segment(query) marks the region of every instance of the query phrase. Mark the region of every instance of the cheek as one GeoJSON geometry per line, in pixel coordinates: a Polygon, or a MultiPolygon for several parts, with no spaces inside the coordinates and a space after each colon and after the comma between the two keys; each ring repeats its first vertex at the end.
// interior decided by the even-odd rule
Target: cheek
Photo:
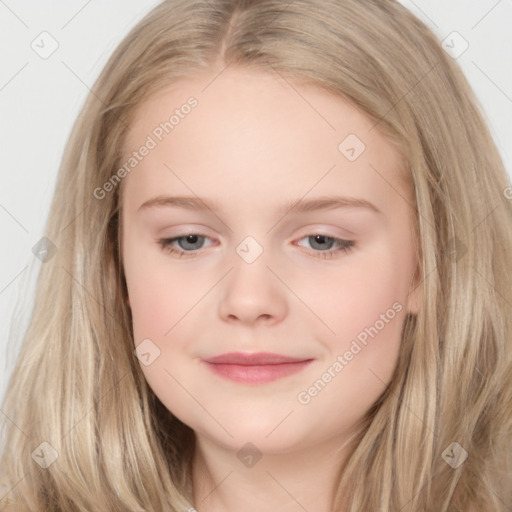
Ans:
{"type": "Polygon", "coordinates": [[[207,283],[201,283],[199,279],[191,280],[190,273],[176,271],[176,262],[172,271],[164,253],[163,257],[150,250],[132,249],[127,240],[124,262],[124,267],[131,308],[134,343],[141,355],[149,354],[148,360],[139,358],[141,369],[149,386],[169,410],[188,411],[191,407],[190,398],[178,383],[188,383],[191,368],[190,361],[185,359],[186,349],[191,337],[183,334],[183,330],[190,328],[189,320],[193,318],[193,309],[208,289],[207,283]]]}
{"type": "Polygon", "coordinates": [[[164,276],[158,275],[158,269],[153,269],[151,273],[140,267],[131,272],[127,272],[127,284],[133,323],[134,337],[136,343],[145,338],[160,338],[171,326],[172,319],[170,312],[175,310],[177,303],[176,288],[166,285],[164,276]]]}
{"type": "Polygon", "coordinates": [[[318,279],[309,279],[304,285],[303,293],[311,298],[311,309],[316,312],[335,334],[329,333],[324,324],[316,321],[315,334],[324,346],[326,357],[315,378],[307,384],[311,387],[312,395],[304,388],[305,401],[311,400],[307,408],[310,414],[321,414],[325,408],[331,408],[334,403],[343,405],[338,412],[333,414],[340,423],[354,421],[363,414],[385,389],[395,369],[400,351],[402,328],[405,319],[410,267],[408,254],[403,253],[399,262],[392,243],[386,242],[361,255],[357,255],[341,264],[338,271],[324,275],[322,293],[313,293],[314,285],[318,291],[318,279]]]}
{"type": "Polygon", "coordinates": [[[127,255],[124,266],[133,322],[134,335],[136,342],[144,338],[164,339],[169,332],[206,293],[210,286],[197,278],[192,280],[190,272],[180,272],[174,261],[172,270],[164,252],[161,256],[153,251],[128,252],[130,248],[127,243],[127,255]]]}
{"type": "MultiPolygon", "coordinates": [[[[379,338],[395,338],[401,335],[401,321],[406,308],[408,288],[408,266],[398,262],[391,251],[380,251],[364,258],[354,257],[341,263],[338,270],[331,270],[320,279],[316,276],[303,281],[302,294],[309,297],[311,307],[334,333],[331,338],[334,349],[341,350],[359,335],[362,339],[368,328],[375,325],[379,331],[379,338]],[[325,283],[321,287],[318,283],[325,283]]],[[[324,340],[329,340],[325,326],[318,333],[324,340]]]]}
{"type": "MultiPolygon", "coordinates": [[[[408,288],[407,267],[397,262],[391,251],[379,252],[378,258],[369,258],[347,266],[347,270],[341,269],[336,276],[332,275],[325,286],[323,300],[317,295],[311,309],[321,312],[322,318],[336,334],[331,336],[322,325],[316,329],[316,334],[323,344],[328,354],[313,379],[306,383],[298,400],[308,414],[321,417],[329,409],[332,424],[347,427],[357,421],[384,391],[391,378],[396,366],[400,350],[402,328],[406,313],[405,306],[408,288]]],[[[333,427],[322,425],[324,435],[333,427]]]]}

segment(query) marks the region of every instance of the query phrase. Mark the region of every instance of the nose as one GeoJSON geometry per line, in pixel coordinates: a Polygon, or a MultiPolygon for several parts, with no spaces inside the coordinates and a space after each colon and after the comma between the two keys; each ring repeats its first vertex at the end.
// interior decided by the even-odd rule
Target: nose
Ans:
{"type": "Polygon", "coordinates": [[[225,321],[234,324],[253,325],[259,323],[271,325],[281,322],[288,312],[287,290],[277,277],[274,269],[270,270],[263,258],[260,258],[254,262],[249,264],[242,260],[236,262],[234,267],[222,282],[221,292],[218,307],[219,316],[225,321]]]}

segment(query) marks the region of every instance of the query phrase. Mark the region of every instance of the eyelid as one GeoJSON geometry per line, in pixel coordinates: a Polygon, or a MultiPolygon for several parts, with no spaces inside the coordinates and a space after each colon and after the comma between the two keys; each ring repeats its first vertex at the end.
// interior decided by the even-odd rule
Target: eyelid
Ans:
{"type": "Polygon", "coordinates": [[[300,233],[303,233],[302,237],[315,234],[316,235],[320,235],[347,240],[352,240],[356,235],[355,233],[337,226],[327,226],[323,224],[310,224],[299,230],[300,233]]]}
{"type": "MultiPolygon", "coordinates": [[[[317,228],[314,226],[309,226],[304,229],[304,233],[298,236],[296,235],[289,241],[296,241],[308,236],[319,235],[347,242],[354,241],[351,235],[347,234],[336,234],[331,231],[330,233],[328,229],[317,228]]],[[[212,240],[215,238],[202,231],[202,227],[196,230],[192,225],[190,228],[186,228],[179,231],[176,234],[172,233],[157,238],[159,241],[182,238],[191,235],[197,235],[212,240]]]]}

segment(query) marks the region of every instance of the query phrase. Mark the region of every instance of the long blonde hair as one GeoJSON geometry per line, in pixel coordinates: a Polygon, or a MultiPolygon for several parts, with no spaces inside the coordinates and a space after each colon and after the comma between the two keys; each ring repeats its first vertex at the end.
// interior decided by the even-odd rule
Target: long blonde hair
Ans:
{"type": "Polygon", "coordinates": [[[4,445],[1,463],[1,511],[182,511],[192,507],[191,456],[195,447],[193,431],[164,408],[146,383],[136,356],[119,247],[119,186],[100,199],[94,195],[120,168],[125,136],[137,106],[158,89],[192,73],[230,66],[279,73],[298,83],[314,83],[346,99],[372,119],[375,126],[407,157],[416,201],[422,296],[421,312],[409,316],[404,327],[400,357],[391,384],[368,412],[357,445],[340,474],[337,508],[343,503],[348,512],[510,510],[512,505],[512,202],[506,196],[507,176],[476,99],[458,65],[444,51],[431,31],[395,0],[207,0],[167,0],[156,7],[126,37],[112,55],[92,89],[70,135],[62,162],[45,234],[57,247],[57,253],[42,265],[37,284],[35,306],[2,408],[4,445]]]}

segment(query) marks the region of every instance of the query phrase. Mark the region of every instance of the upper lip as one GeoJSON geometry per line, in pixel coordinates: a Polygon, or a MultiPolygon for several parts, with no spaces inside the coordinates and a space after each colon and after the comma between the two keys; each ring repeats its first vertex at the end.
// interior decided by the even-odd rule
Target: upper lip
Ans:
{"type": "Polygon", "coordinates": [[[251,353],[231,352],[212,357],[204,360],[205,361],[210,363],[223,364],[250,365],[265,365],[291,363],[296,363],[310,360],[310,358],[298,358],[272,353],[261,352],[259,353],[251,353]]]}

